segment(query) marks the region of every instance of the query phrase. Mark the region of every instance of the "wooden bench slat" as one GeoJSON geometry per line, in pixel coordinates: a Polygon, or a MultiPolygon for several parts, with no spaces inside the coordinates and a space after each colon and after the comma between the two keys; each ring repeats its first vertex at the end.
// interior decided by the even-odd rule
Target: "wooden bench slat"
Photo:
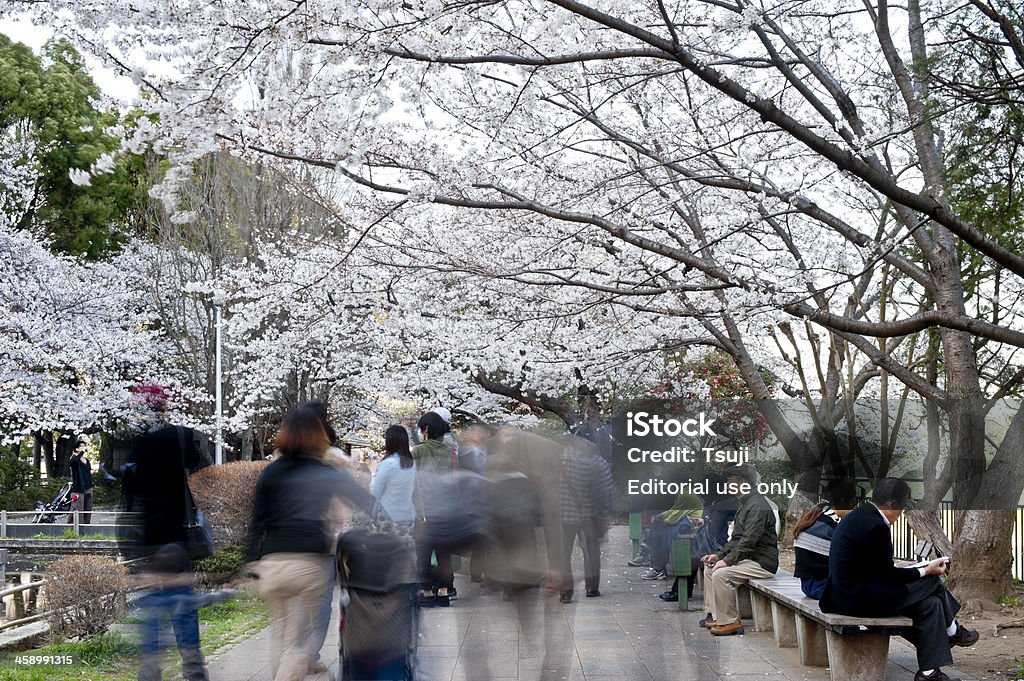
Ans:
{"type": "Polygon", "coordinates": [[[898,616],[890,617],[856,617],[822,612],[817,600],[806,597],[801,590],[799,579],[791,576],[777,576],[770,579],[750,580],[749,587],[830,628],[835,627],[845,628],[852,627],[885,628],[907,627],[913,625],[910,618],[898,616]]]}

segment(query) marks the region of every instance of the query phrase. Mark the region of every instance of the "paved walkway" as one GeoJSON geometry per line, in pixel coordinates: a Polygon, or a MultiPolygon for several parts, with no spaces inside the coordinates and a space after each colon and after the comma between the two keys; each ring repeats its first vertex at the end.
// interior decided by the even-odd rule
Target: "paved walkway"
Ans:
{"type": "MultiPolygon", "coordinates": [[[[797,649],[776,649],[772,633],[749,633],[743,636],[716,638],[697,626],[699,612],[678,612],[675,603],[663,603],[656,595],[668,588],[668,581],[649,582],[639,579],[642,569],[625,567],[630,550],[626,527],[614,527],[603,551],[602,598],[584,598],[565,606],[539,589],[529,590],[515,602],[503,602],[498,594],[484,593],[464,575],[457,575],[458,600],[449,608],[423,609],[416,681],[720,681],[786,680],[829,681],[828,669],[800,666],[797,649]]],[[[263,632],[210,659],[210,681],[270,681],[268,631],[263,632]]],[[[889,658],[888,680],[911,681],[916,666],[913,650],[899,638],[893,638],[889,658]]],[[[337,672],[337,629],[334,625],[322,652],[322,660],[331,667],[328,673],[306,677],[310,681],[335,681],[337,672]]],[[[582,554],[576,553],[577,577],[582,569],[582,554]]],[[[699,593],[691,608],[700,608],[699,593]]],[[[968,676],[945,670],[968,681],[968,676]]]]}

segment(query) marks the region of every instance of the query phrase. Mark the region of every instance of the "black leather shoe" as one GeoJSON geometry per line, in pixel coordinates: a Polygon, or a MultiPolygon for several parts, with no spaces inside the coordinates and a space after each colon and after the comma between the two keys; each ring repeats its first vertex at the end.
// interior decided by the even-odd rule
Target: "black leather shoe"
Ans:
{"type": "Polygon", "coordinates": [[[920,670],[915,673],[914,681],[962,681],[958,678],[950,677],[940,670],[934,670],[931,675],[926,675],[920,670]]]}
{"type": "Polygon", "coordinates": [[[677,592],[667,591],[659,594],[659,598],[666,602],[678,602],[679,598],[677,592]]]}
{"type": "Polygon", "coordinates": [[[979,639],[979,635],[976,629],[968,629],[958,622],[955,634],[949,637],[949,646],[969,647],[975,644],[979,639]]]}
{"type": "Polygon", "coordinates": [[[601,597],[602,595],[600,591],[596,589],[586,589],[586,597],[590,598],[595,597],[601,597]]]}

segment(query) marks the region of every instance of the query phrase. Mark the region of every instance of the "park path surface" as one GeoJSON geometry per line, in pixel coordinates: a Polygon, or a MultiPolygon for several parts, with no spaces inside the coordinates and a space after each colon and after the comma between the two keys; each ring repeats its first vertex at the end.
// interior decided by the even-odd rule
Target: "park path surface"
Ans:
{"type": "MultiPolygon", "coordinates": [[[[431,608],[422,610],[416,681],[748,681],[771,679],[798,681],[829,681],[828,669],[800,666],[797,648],[778,649],[770,632],[717,638],[698,627],[700,596],[690,601],[691,612],[680,612],[674,603],[663,603],[656,596],[669,587],[670,582],[640,580],[642,569],[626,567],[630,544],[626,527],[613,527],[603,550],[602,598],[581,598],[569,605],[560,604],[556,595],[545,595],[543,589],[530,589],[513,602],[503,602],[499,594],[484,592],[464,574],[457,575],[458,600],[449,608],[431,608]]],[[[209,659],[210,681],[270,681],[268,629],[209,659]]],[[[889,656],[888,681],[911,681],[916,667],[914,652],[903,640],[893,636],[889,656]]],[[[335,681],[338,667],[336,614],[321,656],[329,672],[305,677],[309,681],[335,681]]],[[[577,550],[574,562],[577,576],[581,580],[582,556],[577,550]]],[[[948,668],[946,673],[971,681],[971,677],[948,668]]],[[[577,584],[577,596],[583,593],[582,583],[577,584]]]]}

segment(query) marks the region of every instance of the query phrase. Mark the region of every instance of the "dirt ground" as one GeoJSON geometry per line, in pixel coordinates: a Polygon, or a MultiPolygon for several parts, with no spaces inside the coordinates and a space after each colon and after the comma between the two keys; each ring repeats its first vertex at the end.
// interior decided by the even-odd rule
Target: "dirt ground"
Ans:
{"type": "MultiPolygon", "coordinates": [[[[960,619],[965,625],[978,630],[980,637],[979,642],[969,648],[956,648],[953,652],[955,666],[965,673],[980,679],[1018,680],[1024,679],[1024,675],[1016,673],[1019,664],[1015,659],[1024,661],[1024,606],[1019,605],[1015,607],[1004,606],[997,611],[969,614],[960,619]],[[1017,626],[1013,628],[1001,628],[996,632],[997,625],[1003,625],[1016,621],[1017,626]]],[[[1019,602],[1024,603],[1024,592],[1019,597],[1019,602]]]]}
{"type": "MultiPolygon", "coordinates": [[[[971,648],[955,648],[953,654],[955,666],[964,673],[976,678],[1003,681],[1024,681],[1024,675],[1016,673],[1020,663],[1024,663],[1024,590],[1020,590],[1017,606],[1001,606],[999,610],[965,614],[961,620],[967,627],[978,629],[980,640],[971,648]],[[1008,628],[1002,626],[1015,621],[1017,626],[1008,628]]],[[[795,558],[792,549],[782,549],[780,553],[780,567],[789,571],[793,570],[795,558]]]]}

